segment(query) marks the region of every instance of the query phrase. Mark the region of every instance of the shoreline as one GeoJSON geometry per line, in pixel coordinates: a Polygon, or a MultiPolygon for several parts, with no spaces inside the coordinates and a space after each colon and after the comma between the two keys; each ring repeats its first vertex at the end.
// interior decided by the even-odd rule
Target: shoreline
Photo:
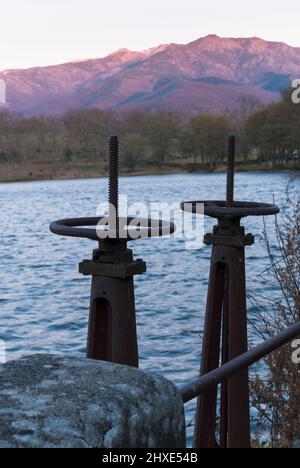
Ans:
{"type": "MultiPolygon", "coordinates": [[[[0,164],[0,183],[32,182],[37,181],[72,180],[84,179],[107,178],[107,169],[94,164],[88,163],[85,166],[81,165],[70,167],[70,163],[68,164],[63,163],[58,166],[56,164],[44,162],[33,162],[22,165],[16,164],[0,164]]],[[[154,167],[137,170],[136,171],[120,170],[120,177],[127,177],[150,176],[186,174],[209,174],[226,173],[226,165],[222,165],[213,170],[208,170],[193,168],[185,166],[176,166],[166,165],[164,168],[154,167]]],[[[299,167],[294,166],[283,168],[272,168],[257,164],[237,164],[236,173],[249,172],[261,172],[266,173],[289,172],[300,171],[299,167]]]]}

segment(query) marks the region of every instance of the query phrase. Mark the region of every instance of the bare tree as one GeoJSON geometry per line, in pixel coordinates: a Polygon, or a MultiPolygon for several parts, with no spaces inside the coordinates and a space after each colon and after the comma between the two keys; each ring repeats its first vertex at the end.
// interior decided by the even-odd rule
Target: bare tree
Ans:
{"type": "MultiPolygon", "coordinates": [[[[270,260],[270,267],[263,274],[268,285],[274,286],[274,290],[280,291],[279,297],[249,296],[255,311],[254,318],[251,322],[254,329],[261,338],[268,339],[300,320],[300,201],[299,192],[295,189],[291,191],[289,185],[283,222],[275,221],[275,229],[276,243],[272,245],[265,228],[264,237],[264,244],[270,260]]],[[[259,375],[251,381],[252,406],[257,410],[257,420],[269,430],[268,445],[273,448],[282,447],[293,447],[300,438],[300,369],[292,360],[293,349],[290,344],[273,353],[265,359],[264,368],[267,376],[265,380],[259,375]]]]}

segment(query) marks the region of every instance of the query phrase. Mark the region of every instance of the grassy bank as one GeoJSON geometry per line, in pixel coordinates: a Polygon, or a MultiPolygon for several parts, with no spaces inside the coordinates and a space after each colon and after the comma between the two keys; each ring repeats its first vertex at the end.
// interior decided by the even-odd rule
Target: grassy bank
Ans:
{"type": "MultiPolygon", "coordinates": [[[[61,180],[102,177],[107,177],[107,168],[93,162],[82,163],[84,162],[75,163],[57,162],[34,161],[21,164],[0,164],[0,182],[16,182],[27,181],[50,180],[61,180]]],[[[161,168],[154,165],[134,171],[121,170],[121,175],[133,176],[140,175],[173,174],[172,173],[188,172],[190,171],[182,166],[173,166],[161,168]]]]}
{"type": "MultiPolygon", "coordinates": [[[[0,164],[0,182],[9,182],[47,180],[61,180],[87,178],[103,177],[107,177],[107,168],[102,164],[88,161],[68,162],[58,160],[54,161],[30,161],[19,163],[12,163],[14,164],[4,163],[0,164]]],[[[186,173],[201,173],[226,172],[226,165],[220,165],[212,169],[200,165],[186,164],[165,164],[163,168],[157,165],[147,165],[146,167],[131,171],[125,169],[121,170],[121,175],[127,176],[150,175],[186,173]]],[[[269,172],[281,170],[300,170],[299,165],[295,164],[273,167],[269,165],[259,164],[255,162],[243,163],[237,164],[237,171],[244,172],[249,172],[262,171],[269,172]]]]}

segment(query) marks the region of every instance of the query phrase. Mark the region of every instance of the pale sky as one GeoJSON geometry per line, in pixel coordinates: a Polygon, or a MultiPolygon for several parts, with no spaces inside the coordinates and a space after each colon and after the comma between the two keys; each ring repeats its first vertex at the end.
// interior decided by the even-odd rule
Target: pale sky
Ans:
{"type": "Polygon", "coordinates": [[[133,50],[142,50],[164,43],[186,43],[208,34],[217,34],[224,37],[244,37],[257,36],[267,40],[282,41],[294,46],[300,46],[300,0],[148,0],[0,0],[0,70],[11,68],[22,68],[55,64],[82,59],[101,57],[120,48],[127,48],[133,50]]]}

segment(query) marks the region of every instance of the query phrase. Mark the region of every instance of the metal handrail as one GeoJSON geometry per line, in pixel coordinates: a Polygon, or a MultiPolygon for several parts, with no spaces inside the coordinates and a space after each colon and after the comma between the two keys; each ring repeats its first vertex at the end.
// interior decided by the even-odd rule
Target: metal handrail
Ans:
{"type": "Polygon", "coordinates": [[[218,368],[208,373],[193,380],[189,383],[179,386],[183,401],[186,403],[198,397],[211,388],[225,381],[242,370],[249,367],[269,354],[286,344],[293,339],[300,335],[300,321],[298,323],[288,328],[279,334],[255,347],[249,351],[235,358],[218,368]]]}

